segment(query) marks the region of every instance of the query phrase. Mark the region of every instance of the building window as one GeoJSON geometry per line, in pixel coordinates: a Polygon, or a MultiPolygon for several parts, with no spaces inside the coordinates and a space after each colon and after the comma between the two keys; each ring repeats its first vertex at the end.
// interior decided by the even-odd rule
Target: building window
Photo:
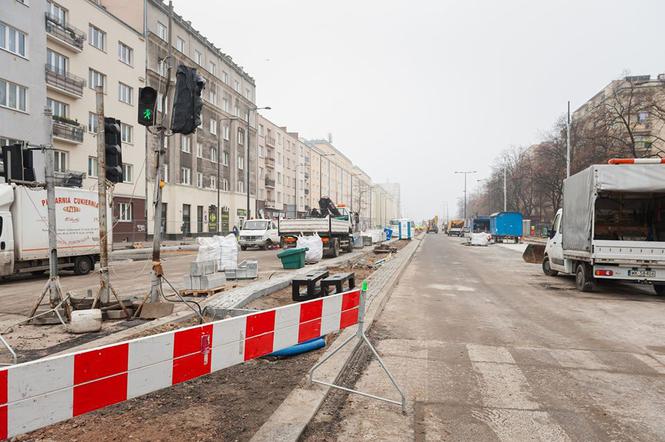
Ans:
{"type": "Polygon", "coordinates": [[[215,84],[211,83],[209,86],[209,88],[208,101],[212,103],[212,104],[216,104],[217,103],[216,98],[216,88],[215,84]]]}
{"type": "Polygon", "coordinates": [[[176,40],[176,46],[175,44],[176,49],[182,53],[186,52],[185,51],[185,41],[181,37],[177,37],[176,40]]]}
{"type": "Polygon", "coordinates": [[[49,70],[58,74],[64,75],[68,73],[69,59],[65,56],[54,51],[50,49],[47,49],[47,64],[49,70]]]}
{"type": "Polygon", "coordinates": [[[214,135],[218,134],[217,133],[217,125],[218,121],[213,118],[211,118],[209,124],[210,133],[214,135]]]}
{"type": "Polygon", "coordinates": [[[638,112],[638,122],[642,124],[646,122],[648,118],[648,112],[646,111],[642,111],[638,112]]]}
{"type": "Polygon", "coordinates": [[[49,98],[47,98],[47,106],[52,110],[52,116],[58,119],[58,117],[66,119],[69,115],[69,105],[65,103],[49,98]]]}
{"type": "Polygon", "coordinates": [[[191,153],[191,140],[189,137],[185,136],[181,136],[181,149],[182,151],[187,153],[191,153]]]}
{"type": "Polygon", "coordinates": [[[209,72],[214,75],[216,75],[216,67],[215,63],[211,61],[210,63],[209,61],[209,72]]]}
{"type": "Polygon", "coordinates": [[[238,169],[243,170],[244,168],[244,157],[240,156],[238,156],[237,159],[237,165],[238,169]]]}
{"type": "Polygon", "coordinates": [[[240,93],[240,84],[238,80],[234,80],[234,88],[236,92],[240,93]]]}
{"type": "Polygon", "coordinates": [[[118,222],[131,222],[133,219],[133,203],[126,203],[122,202],[118,204],[118,222]]]}
{"type": "Polygon", "coordinates": [[[224,111],[228,113],[229,111],[229,102],[227,98],[223,98],[222,108],[223,110],[224,111]]]}
{"type": "Polygon", "coordinates": [[[133,66],[134,58],[133,53],[133,49],[127,45],[121,42],[118,42],[118,56],[120,61],[128,65],[133,66]]]}
{"type": "Polygon", "coordinates": [[[47,1],[47,11],[50,17],[49,18],[55,21],[60,24],[65,24],[67,21],[67,10],[61,6],[51,1],[47,1]]]}
{"type": "Polygon", "coordinates": [[[27,57],[27,35],[23,32],[15,28],[4,23],[0,22],[0,49],[2,49],[25,58],[27,57]]]}
{"type": "Polygon", "coordinates": [[[67,170],[67,163],[68,157],[67,152],[54,150],[54,157],[55,165],[54,170],[58,172],[66,172],[67,170]]]}
{"type": "Polygon", "coordinates": [[[165,76],[167,75],[167,71],[168,65],[166,61],[162,59],[158,61],[157,67],[157,71],[161,76],[165,76]]]}
{"type": "Polygon", "coordinates": [[[237,184],[237,191],[240,193],[244,193],[244,182],[245,181],[239,180],[237,184]]]}
{"type": "Polygon", "coordinates": [[[168,36],[167,35],[167,28],[163,23],[159,22],[157,24],[157,34],[162,40],[167,41],[168,36]]]}
{"type": "Polygon", "coordinates": [[[181,184],[191,185],[191,169],[186,167],[181,167],[181,184]]]}
{"type": "Polygon", "coordinates": [[[123,163],[122,167],[123,173],[123,182],[126,183],[132,183],[133,181],[133,165],[123,163]]]}
{"type": "Polygon", "coordinates": [[[226,178],[222,178],[222,183],[221,190],[224,191],[229,191],[229,183],[227,179],[226,178]]]}
{"type": "Polygon", "coordinates": [[[281,172],[277,172],[277,182],[278,184],[282,184],[282,177],[281,172]]]}
{"type": "Polygon", "coordinates": [[[104,92],[106,91],[106,75],[103,74],[91,68],[89,70],[89,80],[88,82],[90,89],[95,90],[96,86],[101,86],[104,92]]]}
{"type": "Polygon", "coordinates": [[[217,188],[217,177],[215,176],[211,176],[210,179],[210,188],[214,190],[218,189],[217,188]]]}
{"type": "Polygon", "coordinates": [[[225,71],[223,71],[222,75],[222,79],[225,84],[229,84],[229,77],[227,72],[225,71]]]}
{"type": "Polygon", "coordinates": [[[165,183],[169,181],[169,171],[168,164],[163,164],[162,169],[162,179],[165,183]]]}
{"type": "Polygon", "coordinates": [[[100,50],[105,51],[106,47],[106,33],[100,29],[91,24],[89,26],[89,33],[88,37],[90,45],[100,50]]]}
{"type": "Polygon", "coordinates": [[[259,124],[258,127],[258,131],[259,135],[264,135],[264,126],[261,124],[259,124]]]}
{"type": "Polygon", "coordinates": [[[88,177],[97,177],[98,166],[98,162],[96,157],[88,157],[88,177]]]}
{"type": "Polygon", "coordinates": [[[242,128],[238,128],[237,135],[237,143],[240,145],[244,145],[244,141],[245,135],[244,131],[242,128]]]}
{"type": "MultiPolygon", "coordinates": [[[[162,106],[162,102],[164,98],[163,94],[159,93],[158,92],[157,103],[157,110],[158,112],[162,112],[163,111],[162,106]]],[[[164,103],[167,110],[168,108],[168,95],[164,101],[164,103]]]]}
{"type": "Polygon", "coordinates": [[[203,175],[201,172],[197,172],[197,187],[202,188],[203,188],[203,175]]]}
{"type": "Polygon", "coordinates": [[[230,127],[228,126],[223,126],[223,139],[227,141],[230,139],[230,127]]]}
{"type": "Polygon", "coordinates": [[[98,116],[96,113],[90,112],[89,111],[88,127],[88,131],[92,133],[97,133],[98,129],[98,116]]]}
{"type": "Polygon", "coordinates": [[[119,101],[120,101],[127,104],[132,105],[133,101],[133,88],[123,83],[119,82],[119,93],[118,91],[119,97],[119,101]]]}
{"type": "Polygon", "coordinates": [[[200,51],[196,50],[194,52],[194,61],[199,65],[203,65],[203,55],[200,51]]]}
{"type": "Polygon", "coordinates": [[[27,88],[23,86],[1,79],[0,80],[0,106],[20,111],[27,112],[27,88]]]}
{"type": "Polygon", "coordinates": [[[217,148],[213,147],[211,147],[210,152],[210,160],[213,162],[217,162],[218,160],[218,155],[217,148]]]}
{"type": "Polygon", "coordinates": [[[224,166],[228,166],[229,164],[229,154],[226,150],[225,152],[224,150],[222,159],[222,163],[224,166]]]}
{"type": "Polygon", "coordinates": [[[124,143],[132,144],[133,142],[133,126],[123,123],[121,123],[121,141],[124,143]]]}
{"type": "Polygon", "coordinates": [[[197,143],[196,155],[198,159],[203,157],[203,147],[202,143],[198,142],[197,143]]]}

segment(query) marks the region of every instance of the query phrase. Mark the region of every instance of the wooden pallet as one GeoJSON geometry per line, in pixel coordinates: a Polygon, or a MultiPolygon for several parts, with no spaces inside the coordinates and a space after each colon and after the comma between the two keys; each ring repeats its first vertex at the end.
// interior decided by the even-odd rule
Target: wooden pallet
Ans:
{"type": "Polygon", "coordinates": [[[178,293],[182,296],[196,296],[194,297],[209,296],[221,292],[225,290],[225,286],[220,286],[215,288],[203,289],[181,289],[178,293]]]}

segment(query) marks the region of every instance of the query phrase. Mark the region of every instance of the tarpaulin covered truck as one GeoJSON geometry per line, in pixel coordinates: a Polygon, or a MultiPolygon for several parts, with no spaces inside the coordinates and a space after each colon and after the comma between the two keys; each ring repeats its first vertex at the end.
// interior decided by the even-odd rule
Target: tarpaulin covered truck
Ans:
{"type": "MultiPolygon", "coordinates": [[[[48,270],[48,223],[46,190],[10,184],[0,184],[0,277],[24,272],[41,273],[48,270]]],[[[57,252],[59,268],[70,269],[77,274],[88,274],[99,259],[98,193],[78,188],[55,187],[57,252]]],[[[109,237],[112,229],[108,227],[109,237]]]]}
{"type": "Polygon", "coordinates": [[[627,164],[623,165],[594,165],[566,179],[563,188],[563,207],[555,216],[542,263],[544,273],[553,276],[559,274],[575,275],[577,289],[584,291],[592,290],[596,279],[608,279],[652,284],[657,294],[665,294],[665,166],[658,164],[627,164]]]}

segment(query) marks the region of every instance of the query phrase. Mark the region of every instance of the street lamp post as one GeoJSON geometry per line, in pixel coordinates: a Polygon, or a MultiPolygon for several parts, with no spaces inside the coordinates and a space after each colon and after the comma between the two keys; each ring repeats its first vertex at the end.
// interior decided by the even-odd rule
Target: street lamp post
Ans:
{"type": "Polygon", "coordinates": [[[217,198],[216,219],[216,223],[217,233],[220,234],[221,232],[221,197],[220,193],[221,189],[221,158],[222,148],[221,143],[222,121],[233,121],[238,120],[238,117],[227,117],[218,119],[217,128],[217,169],[216,188],[217,198]]]}
{"type": "Polygon", "coordinates": [[[262,107],[258,107],[248,107],[247,113],[246,126],[246,135],[247,139],[246,144],[246,165],[245,163],[246,171],[246,220],[250,219],[251,212],[250,211],[250,138],[250,115],[252,110],[256,111],[261,110],[269,110],[272,108],[270,106],[262,107]]]}
{"type": "MultiPolygon", "coordinates": [[[[322,152],[318,151],[320,162],[320,175],[319,179],[320,189],[320,198],[322,198],[322,161],[323,157],[327,157],[336,155],[333,153],[328,153],[326,154],[322,152]]],[[[330,160],[328,160],[328,189],[330,192],[330,160]]]]}
{"type": "Polygon", "coordinates": [[[458,174],[464,174],[464,208],[463,217],[466,222],[467,215],[466,210],[467,212],[467,175],[470,174],[474,174],[478,172],[474,170],[475,171],[456,171],[453,173],[458,174]]]}

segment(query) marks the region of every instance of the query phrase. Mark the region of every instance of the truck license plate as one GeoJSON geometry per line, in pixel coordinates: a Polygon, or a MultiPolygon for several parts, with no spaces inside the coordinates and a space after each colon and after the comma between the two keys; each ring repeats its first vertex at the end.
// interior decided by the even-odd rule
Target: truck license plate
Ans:
{"type": "Polygon", "coordinates": [[[656,277],[656,272],[652,270],[647,270],[642,269],[638,270],[629,270],[628,272],[629,276],[637,277],[654,278],[656,277]]]}

